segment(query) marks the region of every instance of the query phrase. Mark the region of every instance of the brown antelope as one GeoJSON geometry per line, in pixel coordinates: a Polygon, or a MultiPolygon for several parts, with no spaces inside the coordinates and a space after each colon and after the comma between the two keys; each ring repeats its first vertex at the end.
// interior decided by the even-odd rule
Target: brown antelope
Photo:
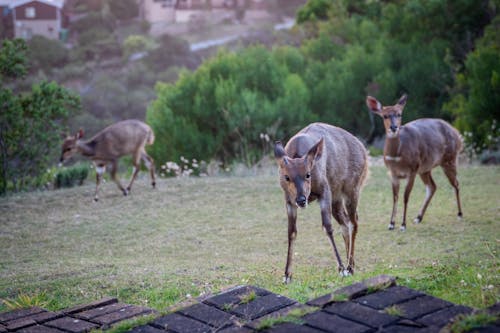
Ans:
{"type": "Polygon", "coordinates": [[[454,187],[458,209],[458,217],[462,218],[462,212],[459,193],[459,184],[457,180],[457,157],[462,148],[462,142],[461,137],[457,130],[441,119],[419,119],[401,126],[401,117],[408,97],[404,94],[394,106],[383,106],[375,97],[367,96],[366,103],[370,110],[383,118],[386,135],[384,151],[384,161],[386,166],[390,171],[392,179],[393,207],[389,226],[389,230],[393,230],[396,216],[400,179],[408,179],[404,195],[403,221],[400,230],[404,231],[406,227],[407,205],[416,175],[419,175],[426,187],[426,195],[423,205],[414,221],[416,223],[420,223],[437,187],[431,175],[432,169],[437,166],[441,166],[450,183],[454,187]]]}
{"type": "Polygon", "coordinates": [[[358,226],[357,208],[360,191],[368,172],[367,155],[363,144],[356,138],[345,130],[329,125],[321,123],[313,123],[303,129],[290,139],[284,149],[280,142],[276,142],[274,152],[279,168],[280,184],[284,192],[286,208],[288,219],[288,251],[284,279],[285,284],[290,282],[292,277],[292,266],[293,244],[297,234],[296,220],[298,207],[305,208],[309,202],[317,199],[320,205],[322,224],[332,246],[340,274],[344,276],[352,274],[354,270],[354,247],[358,226]],[[334,241],[331,220],[332,215],[340,225],[344,240],[347,256],[347,267],[344,268],[334,241]]]}
{"type": "Polygon", "coordinates": [[[138,120],[124,120],[109,126],[102,130],[93,137],[87,141],[81,140],[84,134],[82,128],[73,136],[66,137],[62,145],[61,163],[68,159],[77,152],[92,160],[96,168],[96,187],[94,200],[98,202],[98,192],[101,179],[107,165],[111,163],[111,168],[110,172],[113,179],[125,196],[130,192],[133,183],[140,169],[141,159],[149,170],[153,188],[155,187],[155,179],[153,159],[145,152],[145,145],[151,145],[154,141],[154,133],[148,125],[138,120]],[[126,190],[121,184],[116,174],[118,169],[118,159],[125,155],[132,155],[132,161],[134,168],[131,180],[126,190]]]}

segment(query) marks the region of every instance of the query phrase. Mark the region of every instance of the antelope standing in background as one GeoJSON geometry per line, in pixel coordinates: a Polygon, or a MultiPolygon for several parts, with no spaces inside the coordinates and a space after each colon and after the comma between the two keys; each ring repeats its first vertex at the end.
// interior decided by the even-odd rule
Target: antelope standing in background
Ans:
{"type": "Polygon", "coordinates": [[[407,184],[404,194],[403,220],[400,230],[405,231],[406,224],[407,205],[416,175],[419,175],[426,187],[426,195],[423,205],[414,221],[416,223],[420,223],[437,187],[431,174],[433,168],[440,165],[455,191],[458,210],[458,217],[462,218],[462,212],[459,193],[459,184],[457,178],[457,159],[462,147],[462,140],[457,130],[441,119],[419,119],[401,126],[401,117],[408,97],[404,94],[394,106],[383,106],[375,97],[367,96],[366,103],[370,110],[383,118],[386,135],[384,150],[384,161],[392,176],[393,204],[389,230],[393,230],[396,216],[400,179],[407,179],[407,184]]]}
{"type": "Polygon", "coordinates": [[[357,205],[361,188],[368,172],[367,155],[363,144],[356,138],[345,130],[329,125],[321,123],[313,123],[303,129],[290,139],[285,148],[278,141],[273,149],[279,167],[280,183],[285,195],[286,210],[288,217],[288,250],[284,281],[286,283],[290,282],[292,277],[292,268],[293,244],[297,234],[296,220],[298,207],[305,208],[309,202],[318,199],[321,211],[322,225],[331,243],[340,274],[344,276],[352,274],[354,270],[354,248],[358,225],[357,205]],[[341,227],[347,255],[347,267],[344,268],[334,241],[331,220],[332,215],[341,227]]]}
{"type": "Polygon", "coordinates": [[[90,139],[86,141],[81,140],[84,134],[82,128],[73,136],[67,136],[62,145],[61,163],[68,159],[77,152],[92,160],[96,168],[96,187],[94,200],[98,202],[98,192],[101,179],[107,165],[111,163],[111,168],[110,172],[113,179],[125,196],[130,192],[133,183],[140,169],[141,159],[149,170],[153,188],[155,187],[155,179],[153,159],[146,153],[145,146],[153,144],[154,140],[154,133],[148,125],[138,120],[124,120],[107,127],[90,139]],[[117,177],[118,163],[119,158],[125,155],[132,155],[132,161],[134,168],[130,182],[126,189],[121,184],[117,177]]]}

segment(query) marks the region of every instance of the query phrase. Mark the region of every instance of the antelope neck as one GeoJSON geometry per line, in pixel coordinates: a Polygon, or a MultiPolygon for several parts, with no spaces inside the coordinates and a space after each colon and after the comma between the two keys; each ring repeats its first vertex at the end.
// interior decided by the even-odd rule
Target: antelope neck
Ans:
{"type": "Polygon", "coordinates": [[[81,140],[77,141],[77,146],[80,151],[82,155],[87,156],[93,156],[95,152],[95,144],[90,143],[81,141],[79,141],[81,140]]]}
{"type": "Polygon", "coordinates": [[[384,151],[384,159],[388,161],[392,161],[399,162],[401,158],[401,154],[400,149],[401,148],[399,134],[397,137],[391,138],[386,138],[385,146],[384,151]]]}

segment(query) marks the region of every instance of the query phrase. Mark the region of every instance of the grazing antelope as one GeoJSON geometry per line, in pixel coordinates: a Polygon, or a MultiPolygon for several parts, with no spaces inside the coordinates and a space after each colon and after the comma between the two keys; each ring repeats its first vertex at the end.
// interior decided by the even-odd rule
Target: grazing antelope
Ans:
{"type": "Polygon", "coordinates": [[[62,153],[60,159],[61,163],[73,156],[77,152],[92,160],[96,168],[96,187],[94,200],[98,202],[98,192],[101,179],[107,165],[111,163],[111,168],[110,172],[113,179],[125,196],[130,192],[133,183],[139,171],[141,159],[149,170],[153,188],[155,187],[155,179],[153,159],[145,152],[145,145],[151,145],[154,141],[154,133],[148,125],[138,120],[124,120],[109,126],[104,129],[87,141],[81,140],[84,134],[82,128],[73,136],[66,137],[62,145],[62,153]],[[119,158],[125,155],[132,155],[132,161],[134,168],[131,180],[126,190],[121,184],[117,177],[118,163],[119,158]]]}
{"type": "Polygon", "coordinates": [[[441,166],[450,183],[454,187],[458,209],[458,217],[462,218],[462,212],[459,193],[459,184],[457,180],[457,157],[462,148],[462,142],[461,137],[457,130],[441,119],[419,119],[401,126],[401,117],[408,97],[404,94],[394,106],[383,106],[375,97],[367,96],[366,103],[370,110],[383,118],[386,135],[384,150],[384,161],[392,176],[393,206],[390,223],[389,230],[393,230],[396,216],[400,179],[408,179],[404,195],[403,221],[400,230],[404,231],[406,227],[407,205],[416,175],[419,175],[426,187],[426,195],[423,205],[414,221],[416,223],[420,223],[437,187],[431,175],[432,169],[437,166],[441,166]]]}
{"type": "Polygon", "coordinates": [[[368,172],[367,155],[363,144],[356,138],[345,130],[323,123],[313,123],[303,129],[290,139],[285,148],[279,141],[275,143],[274,152],[279,169],[280,184],[284,192],[286,208],[288,219],[288,251],[285,271],[284,282],[289,283],[292,277],[292,267],[293,244],[297,234],[296,220],[298,207],[303,208],[316,198],[319,202],[323,227],[331,243],[340,274],[344,276],[352,274],[354,270],[354,247],[358,224],[357,208],[360,191],[368,172]],[[347,267],[344,268],[334,241],[331,220],[332,215],[341,227],[347,255],[347,267]]]}

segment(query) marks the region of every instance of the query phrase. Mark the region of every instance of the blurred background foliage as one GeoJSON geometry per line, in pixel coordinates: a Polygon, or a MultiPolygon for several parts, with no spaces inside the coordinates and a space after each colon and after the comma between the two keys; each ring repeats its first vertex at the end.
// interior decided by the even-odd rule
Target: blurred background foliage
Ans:
{"type": "MultiPolygon", "coordinates": [[[[51,158],[55,162],[59,149],[57,140],[42,141],[36,132],[65,128],[72,132],[81,127],[91,134],[114,122],[129,118],[145,119],[155,131],[157,142],[149,149],[159,166],[168,161],[180,161],[182,157],[190,159],[216,160],[226,166],[238,161],[250,166],[260,160],[275,140],[287,141],[296,131],[313,121],[327,122],[352,132],[370,146],[379,144],[383,134],[382,124],[369,113],[365,105],[366,95],[373,95],[385,104],[393,104],[404,93],[410,95],[404,116],[405,122],[424,117],[438,117],[453,123],[463,134],[470,153],[478,154],[499,150],[500,74],[499,0],[316,0],[302,1],[270,0],[273,15],[295,15],[296,25],[290,30],[247,35],[223,47],[193,52],[188,41],[175,34],[149,35],[150,25],[137,17],[138,9],[136,0],[75,0],[75,11],[82,17],[70,25],[69,44],[36,36],[24,46],[4,43],[0,53],[0,65],[2,69],[0,135],[5,139],[8,128],[19,136],[26,135],[26,142],[45,142],[44,163],[27,167],[31,176],[44,175],[51,158]],[[33,125],[30,133],[13,131],[15,119],[23,119],[18,124],[25,124],[30,119],[19,103],[31,103],[36,93],[69,104],[46,112],[43,126],[33,125]]],[[[25,163],[3,148],[2,162],[2,185],[19,190],[23,182],[5,175],[6,165],[25,163]]],[[[210,29],[204,24],[190,26],[191,34],[210,29]]]]}
{"type": "Polygon", "coordinates": [[[374,120],[365,107],[365,95],[374,95],[386,104],[394,103],[404,92],[410,95],[404,117],[405,122],[424,117],[438,117],[454,123],[473,143],[476,150],[498,149],[498,130],[495,125],[499,115],[499,53],[498,1],[446,0],[377,1],[309,0],[296,14],[297,25],[292,32],[300,37],[300,47],[292,45],[252,46],[236,51],[221,50],[214,58],[206,60],[195,72],[185,72],[177,82],[157,85],[157,98],[148,109],[147,120],[159,134],[152,154],[157,159],[186,157],[207,159],[216,158],[226,163],[237,160],[250,165],[260,159],[261,133],[267,134],[274,140],[286,140],[299,129],[312,121],[322,121],[344,128],[370,143],[383,133],[382,124],[374,120]]]}

